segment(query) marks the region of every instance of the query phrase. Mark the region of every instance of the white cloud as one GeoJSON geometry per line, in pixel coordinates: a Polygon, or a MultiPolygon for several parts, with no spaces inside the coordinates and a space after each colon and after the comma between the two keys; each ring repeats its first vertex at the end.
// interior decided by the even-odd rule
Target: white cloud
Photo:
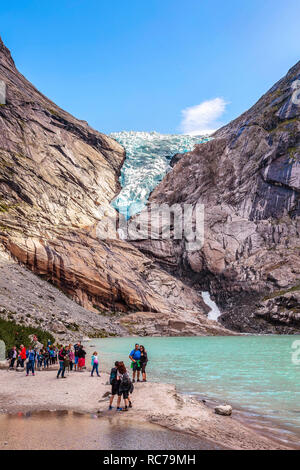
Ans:
{"type": "Polygon", "coordinates": [[[217,121],[223,114],[225,111],[227,103],[223,98],[216,97],[218,98],[202,102],[201,104],[186,108],[187,109],[182,110],[182,119],[180,127],[182,132],[185,134],[196,135],[211,134],[223,124],[217,121]]]}

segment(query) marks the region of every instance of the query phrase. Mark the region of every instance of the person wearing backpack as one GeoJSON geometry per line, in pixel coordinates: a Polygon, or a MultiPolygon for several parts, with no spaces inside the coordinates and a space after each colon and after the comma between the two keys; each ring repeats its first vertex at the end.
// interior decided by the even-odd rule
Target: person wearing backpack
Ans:
{"type": "Polygon", "coordinates": [[[119,389],[119,382],[117,377],[118,371],[118,367],[119,363],[117,360],[115,363],[115,368],[114,366],[111,370],[110,377],[110,384],[112,388],[111,391],[110,401],[109,406],[109,410],[111,410],[113,409],[112,404],[115,396],[118,395],[119,389]]]}
{"type": "Polygon", "coordinates": [[[65,372],[65,358],[67,354],[67,353],[64,347],[62,347],[62,348],[59,352],[58,356],[59,362],[59,369],[57,374],[57,378],[58,380],[61,372],[61,378],[66,378],[64,374],[65,372]]]}
{"type": "Polygon", "coordinates": [[[118,367],[118,372],[117,377],[119,380],[119,387],[118,396],[117,407],[117,411],[128,411],[128,407],[132,407],[131,402],[129,402],[129,393],[131,393],[132,389],[133,389],[131,380],[129,375],[123,362],[119,362],[118,367]],[[120,407],[121,397],[123,396],[125,406],[124,409],[120,407]]]}

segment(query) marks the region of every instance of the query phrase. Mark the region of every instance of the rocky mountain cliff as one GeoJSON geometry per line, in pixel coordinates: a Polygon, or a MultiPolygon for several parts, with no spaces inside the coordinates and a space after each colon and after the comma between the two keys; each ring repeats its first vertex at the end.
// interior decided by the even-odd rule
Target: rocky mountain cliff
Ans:
{"type": "Polygon", "coordinates": [[[171,273],[181,278],[197,291],[209,290],[223,311],[221,319],[224,325],[237,331],[293,333],[300,331],[300,198],[300,61],[258,101],[252,108],[237,119],[218,131],[210,142],[196,146],[194,151],[176,156],[173,162],[174,168],[156,188],[151,195],[148,208],[152,203],[185,204],[205,204],[205,237],[203,249],[187,252],[184,240],[141,240],[133,244],[171,273]]]}
{"type": "MultiPolygon", "coordinates": [[[[61,109],[43,95],[18,72],[9,51],[0,39],[0,80],[5,82],[7,91],[6,104],[0,106],[0,241],[5,249],[13,258],[36,274],[58,287],[73,300],[85,308],[99,315],[99,326],[103,326],[100,315],[118,314],[123,331],[128,333],[180,335],[191,334],[228,334],[227,330],[216,323],[208,321],[206,315],[208,309],[199,293],[162,269],[132,245],[122,240],[98,240],[96,228],[99,221],[104,217],[114,216],[114,210],[109,204],[119,191],[118,176],[125,157],[124,149],[114,140],[94,130],[85,122],[77,119],[61,109]]],[[[24,316],[25,323],[35,323],[35,315],[24,316]]],[[[18,311],[20,304],[19,300],[14,307],[18,311]]],[[[31,283],[27,284],[30,297],[31,283]]],[[[93,319],[93,327],[97,330],[97,325],[93,319]]],[[[11,297],[10,309],[14,308],[11,297]]],[[[117,331],[115,324],[111,332],[117,331]]],[[[26,306],[31,302],[26,298],[26,306]]],[[[28,277],[24,276],[25,286],[28,277]]]]}

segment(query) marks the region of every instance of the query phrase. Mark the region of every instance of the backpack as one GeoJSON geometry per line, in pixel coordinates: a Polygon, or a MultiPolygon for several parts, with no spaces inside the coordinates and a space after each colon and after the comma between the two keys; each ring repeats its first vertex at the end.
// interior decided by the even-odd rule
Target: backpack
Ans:
{"type": "Polygon", "coordinates": [[[117,370],[116,368],[112,368],[111,370],[110,377],[110,385],[112,385],[116,382],[117,374],[117,370]]]}
{"type": "Polygon", "coordinates": [[[60,361],[64,361],[65,359],[65,353],[64,349],[61,349],[59,352],[59,356],[58,356],[60,361]]]}
{"type": "Polygon", "coordinates": [[[122,377],[121,381],[122,387],[129,388],[130,388],[131,384],[131,380],[128,373],[126,372],[125,372],[122,377]]]}

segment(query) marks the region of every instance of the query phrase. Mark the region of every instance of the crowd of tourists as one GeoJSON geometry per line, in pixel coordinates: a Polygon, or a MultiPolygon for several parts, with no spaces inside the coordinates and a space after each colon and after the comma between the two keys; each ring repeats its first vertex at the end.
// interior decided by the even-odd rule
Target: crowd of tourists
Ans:
{"type": "MultiPolygon", "coordinates": [[[[86,352],[80,341],[73,345],[70,344],[66,346],[60,345],[52,345],[49,340],[47,346],[38,347],[30,345],[27,349],[22,343],[18,349],[15,345],[8,353],[9,366],[7,370],[25,370],[28,377],[31,373],[34,377],[36,369],[37,371],[53,369],[52,365],[58,368],[56,375],[57,379],[61,378],[66,379],[66,372],[82,372],[86,367],[86,352]]],[[[132,406],[132,396],[135,382],[147,382],[146,369],[148,361],[148,355],[143,345],[135,344],[134,349],[130,352],[129,358],[131,362],[132,379],[123,361],[116,361],[114,366],[111,370],[110,377],[111,393],[109,405],[109,410],[113,409],[114,398],[117,396],[117,411],[128,411],[132,406]],[[125,405],[121,407],[121,401],[122,397],[125,405]]],[[[99,367],[99,359],[98,352],[94,351],[91,358],[91,377],[95,374],[100,378],[99,367]]]]}
{"type": "Polygon", "coordinates": [[[50,366],[57,365],[59,366],[57,374],[57,378],[61,377],[66,378],[65,374],[66,370],[71,371],[82,371],[85,367],[85,360],[86,352],[80,342],[77,343],[73,346],[70,344],[66,346],[60,345],[52,345],[48,342],[47,346],[40,347],[32,346],[26,348],[22,343],[18,349],[15,345],[8,353],[9,370],[26,370],[26,376],[29,376],[30,372],[34,377],[36,370],[45,370],[50,368],[50,366]]]}

